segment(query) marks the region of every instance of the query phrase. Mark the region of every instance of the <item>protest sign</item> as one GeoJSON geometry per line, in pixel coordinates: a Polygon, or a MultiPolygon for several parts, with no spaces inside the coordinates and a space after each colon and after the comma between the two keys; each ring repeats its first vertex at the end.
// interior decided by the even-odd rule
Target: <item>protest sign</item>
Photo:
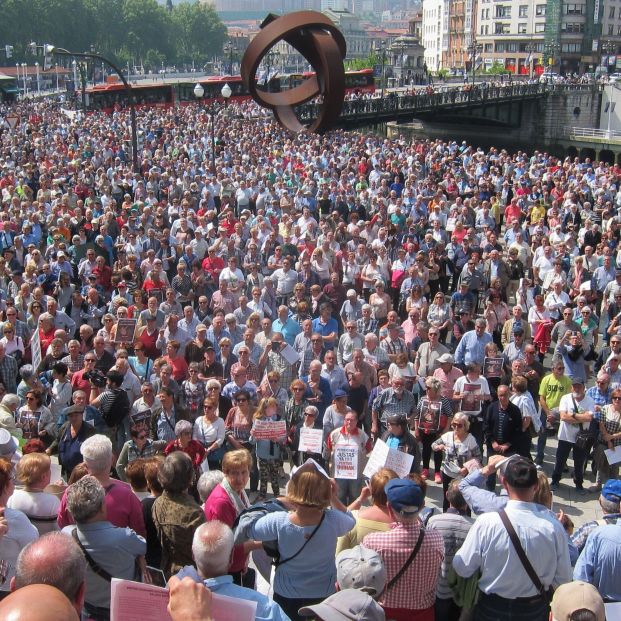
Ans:
{"type": "Polygon", "coordinates": [[[115,343],[133,343],[137,324],[137,318],[121,318],[117,320],[116,329],[114,340],[115,343]]]}
{"type": "Polygon", "coordinates": [[[282,439],[286,436],[286,421],[274,421],[257,419],[254,422],[252,434],[255,440],[269,440],[276,441],[282,439]]]}
{"type": "Polygon", "coordinates": [[[385,442],[378,440],[370,456],[366,467],[363,473],[365,477],[369,478],[379,470],[384,467],[389,468],[396,472],[399,477],[403,478],[409,475],[413,461],[413,455],[394,449],[389,448],[385,442]]]}
{"type": "Polygon", "coordinates": [[[502,371],[503,367],[504,359],[503,357],[485,357],[483,367],[483,376],[487,378],[498,378],[502,377],[502,371]]]}
{"type": "Polygon", "coordinates": [[[304,452],[318,454],[322,453],[323,429],[316,429],[308,427],[300,427],[300,437],[298,449],[300,452],[304,452]]]}
{"type": "Polygon", "coordinates": [[[341,446],[337,445],[334,450],[334,477],[337,479],[350,479],[354,480],[358,478],[358,446],[352,445],[345,445],[341,446]]]}

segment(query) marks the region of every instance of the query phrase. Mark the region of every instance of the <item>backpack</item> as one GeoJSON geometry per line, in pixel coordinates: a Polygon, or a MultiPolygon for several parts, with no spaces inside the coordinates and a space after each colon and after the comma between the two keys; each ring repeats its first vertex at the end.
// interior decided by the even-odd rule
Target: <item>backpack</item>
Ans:
{"type": "Polygon", "coordinates": [[[121,389],[113,391],[115,396],[105,408],[100,408],[101,414],[104,421],[107,426],[112,428],[120,424],[130,412],[130,406],[129,399],[126,392],[121,389]]]}

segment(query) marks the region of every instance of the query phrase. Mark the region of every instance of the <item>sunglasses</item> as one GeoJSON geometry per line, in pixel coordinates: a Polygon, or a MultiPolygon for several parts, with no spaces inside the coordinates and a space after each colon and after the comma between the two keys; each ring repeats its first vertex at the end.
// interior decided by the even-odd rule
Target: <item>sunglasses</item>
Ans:
{"type": "Polygon", "coordinates": [[[621,400],[621,396],[614,396],[616,397],[612,397],[612,401],[617,401],[621,400]]]}
{"type": "Polygon", "coordinates": [[[215,408],[214,406],[210,405],[203,405],[203,408],[207,410],[214,410],[215,408]]]}
{"type": "Polygon", "coordinates": [[[146,435],[142,435],[137,437],[137,440],[143,440],[147,439],[147,436],[146,435]]]}
{"type": "Polygon", "coordinates": [[[464,427],[464,425],[459,423],[454,423],[450,425],[452,426],[450,427],[455,428],[460,428],[464,427]]]}

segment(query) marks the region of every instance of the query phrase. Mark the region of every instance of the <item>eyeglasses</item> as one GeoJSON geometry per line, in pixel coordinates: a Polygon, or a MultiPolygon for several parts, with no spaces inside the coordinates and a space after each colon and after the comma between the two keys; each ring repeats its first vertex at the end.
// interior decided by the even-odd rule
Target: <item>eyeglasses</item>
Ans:
{"type": "Polygon", "coordinates": [[[189,369],[189,373],[196,373],[198,372],[197,369],[189,369]]]}
{"type": "Polygon", "coordinates": [[[296,392],[300,391],[304,391],[306,389],[304,388],[297,387],[292,389],[292,390],[296,392]]]}
{"type": "Polygon", "coordinates": [[[31,307],[34,311],[34,309],[39,309],[43,308],[39,305],[34,305],[31,307]]]}
{"type": "Polygon", "coordinates": [[[235,400],[239,403],[246,402],[249,400],[245,398],[239,398],[235,400]]]}
{"type": "Polygon", "coordinates": [[[30,401],[35,401],[35,398],[30,396],[29,396],[25,398],[27,399],[25,400],[30,401]]]}
{"type": "Polygon", "coordinates": [[[209,410],[214,410],[215,408],[214,406],[206,404],[204,404],[203,407],[204,409],[209,410]]]}
{"type": "Polygon", "coordinates": [[[452,423],[451,426],[453,428],[460,428],[464,427],[464,425],[460,423],[452,423]]]}
{"type": "Polygon", "coordinates": [[[152,394],[153,392],[153,390],[149,389],[143,389],[143,394],[152,394]]]}

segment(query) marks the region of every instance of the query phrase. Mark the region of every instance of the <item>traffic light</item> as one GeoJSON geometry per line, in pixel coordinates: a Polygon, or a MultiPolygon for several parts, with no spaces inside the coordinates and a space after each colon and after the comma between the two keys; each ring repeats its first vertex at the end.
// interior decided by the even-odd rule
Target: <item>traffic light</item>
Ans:
{"type": "Polygon", "coordinates": [[[5,45],[5,50],[6,58],[8,59],[12,57],[13,56],[14,46],[10,45],[5,45]]]}
{"type": "Polygon", "coordinates": [[[44,62],[43,67],[44,71],[50,69],[53,65],[53,56],[54,46],[46,43],[43,47],[44,57],[44,62]]]}

